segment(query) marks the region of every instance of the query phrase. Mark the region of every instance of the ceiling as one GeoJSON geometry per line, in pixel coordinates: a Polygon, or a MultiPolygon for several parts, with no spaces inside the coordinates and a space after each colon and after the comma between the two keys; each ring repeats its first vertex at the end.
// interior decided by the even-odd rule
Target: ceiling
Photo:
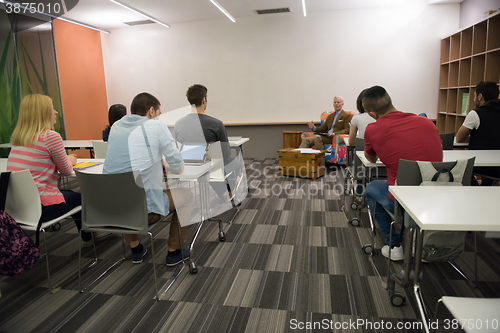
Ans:
{"type": "MultiPolygon", "coordinates": [[[[120,1],[154,17],[159,20],[175,28],[175,23],[194,21],[222,19],[227,19],[209,0],[120,0],[120,1]]],[[[117,28],[129,27],[123,22],[144,21],[145,17],[120,6],[108,0],[79,0],[76,6],[63,16],[64,17],[106,30],[117,28]]],[[[464,0],[305,0],[307,12],[327,11],[343,9],[355,9],[372,7],[399,6],[420,2],[429,3],[460,3],[464,0]]],[[[302,14],[302,0],[218,0],[219,4],[225,8],[237,21],[242,18],[258,15],[255,10],[289,7],[291,13],[302,14]]],[[[274,15],[289,15],[289,13],[271,14],[274,15]]]]}

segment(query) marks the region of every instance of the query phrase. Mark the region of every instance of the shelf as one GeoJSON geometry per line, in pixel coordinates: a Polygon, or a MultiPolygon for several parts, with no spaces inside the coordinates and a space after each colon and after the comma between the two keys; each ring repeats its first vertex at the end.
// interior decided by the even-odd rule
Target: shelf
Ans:
{"type": "Polygon", "coordinates": [[[485,67],[485,55],[480,55],[472,58],[472,66],[471,77],[471,81],[474,86],[481,81],[485,80],[484,79],[485,71],[484,73],[485,67]]]}
{"type": "Polygon", "coordinates": [[[485,67],[485,80],[488,81],[499,82],[500,80],[500,50],[492,52],[486,54],[485,67]]]}
{"type": "Polygon", "coordinates": [[[477,54],[486,51],[486,47],[487,27],[487,21],[484,21],[479,23],[473,27],[473,54],[477,54]]]}
{"type": "Polygon", "coordinates": [[[497,16],[491,17],[488,21],[488,25],[487,46],[487,50],[493,50],[499,48],[500,48],[500,15],[495,15],[497,16]]]}
{"type": "Polygon", "coordinates": [[[462,31],[461,34],[460,53],[460,57],[462,58],[467,57],[472,55],[472,51],[473,27],[471,27],[467,29],[462,31]]]}
{"type": "Polygon", "coordinates": [[[470,86],[471,82],[471,58],[467,58],[467,59],[460,60],[459,65],[459,74],[458,85],[461,86],[470,86]]]}
{"type": "Polygon", "coordinates": [[[475,108],[474,98],[477,84],[482,81],[500,82],[500,14],[492,16],[477,24],[446,37],[441,40],[441,62],[439,76],[439,82],[438,101],[436,125],[440,133],[456,132],[462,125],[468,113],[475,108]]]}
{"type": "Polygon", "coordinates": [[[441,62],[442,64],[448,62],[449,62],[450,50],[450,38],[446,38],[442,40],[441,41],[441,62]]]}

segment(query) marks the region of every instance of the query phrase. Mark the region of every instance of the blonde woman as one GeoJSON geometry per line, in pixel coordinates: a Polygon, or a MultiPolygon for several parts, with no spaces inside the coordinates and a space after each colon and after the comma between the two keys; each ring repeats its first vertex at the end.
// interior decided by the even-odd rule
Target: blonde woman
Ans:
{"type": "MultiPolygon", "coordinates": [[[[33,94],[24,97],[20,106],[18,122],[10,138],[12,146],[7,163],[7,171],[30,170],[40,194],[42,209],[40,221],[44,222],[62,215],[81,204],[81,194],[67,190],[59,190],[57,184],[59,175],[71,175],[73,166],[78,161],[75,154],[66,155],[61,135],[53,130],[53,126],[56,122],[57,111],[54,110],[51,98],[45,95],[33,94]]],[[[92,234],[83,232],[82,237],[85,246],[92,245],[92,234]]],[[[81,213],[77,212],[72,216],[78,229],[81,229],[81,213]]]]}

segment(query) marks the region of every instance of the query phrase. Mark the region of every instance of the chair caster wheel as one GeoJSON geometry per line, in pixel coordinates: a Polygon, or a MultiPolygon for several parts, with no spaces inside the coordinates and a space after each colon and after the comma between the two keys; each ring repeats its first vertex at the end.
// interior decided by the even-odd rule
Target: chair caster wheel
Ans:
{"type": "Polygon", "coordinates": [[[349,189],[345,189],[344,192],[345,195],[347,196],[351,196],[351,191],[349,189]]]}
{"type": "Polygon", "coordinates": [[[400,294],[393,294],[390,298],[391,303],[393,306],[398,307],[402,306],[405,302],[405,297],[400,294]]]}
{"type": "Polygon", "coordinates": [[[362,248],[365,253],[365,254],[369,255],[373,253],[373,245],[371,244],[365,244],[362,248]]]}
{"type": "Polygon", "coordinates": [[[218,237],[220,242],[224,242],[225,240],[225,233],[223,232],[219,232],[218,237]]]}
{"type": "Polygon", "coordinates": [[[353,226],[359,226],[360,224],[360,220],[358,218],[354,218],[350,220],[350,224],[353,226]]]}
{"type": "Polygon", "coordinates": [[[52,231],[56,231],[61,229],[61,224],[58,222],[51,226],[52,231]]]}
{"type": "Polygon", "coordinates": [[[197,266],[195,262],[191,262],[189,266],[189,270],[190,274],[197,274],[198,271],[197,266]]]}
{"type": "Polygon", "coordinates": [[[352,202],[350,206],[352,210],[358,210],[359,206],[358,203],[352,202]]]}

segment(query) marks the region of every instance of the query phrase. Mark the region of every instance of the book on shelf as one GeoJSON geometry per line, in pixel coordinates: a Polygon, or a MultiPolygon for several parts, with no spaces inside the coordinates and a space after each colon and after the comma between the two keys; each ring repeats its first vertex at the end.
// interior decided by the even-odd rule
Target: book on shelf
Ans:
{"type": "Polygon", "coordinates": [[[467,114],[469,110],[469,102],[470,94],[468,93],[463,93],[462,96],[462,111],[461,109],[462,115],[467,115],[467,114]]]}

